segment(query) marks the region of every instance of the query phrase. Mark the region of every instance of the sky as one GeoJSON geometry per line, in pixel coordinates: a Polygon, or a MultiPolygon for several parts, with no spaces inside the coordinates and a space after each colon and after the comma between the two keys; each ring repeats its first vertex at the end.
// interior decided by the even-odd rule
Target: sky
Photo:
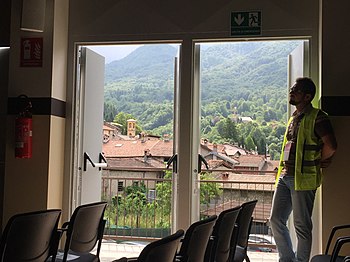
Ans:
{"type": "Polygon", "coordinates": [[[105,45],[103,46],[89,46],[90,49],[101,55],[105,57],[105,63],[107,64],[113,61],[122,59],[123,58],[139,47],[143,46],[141,45],[105,45]]]}

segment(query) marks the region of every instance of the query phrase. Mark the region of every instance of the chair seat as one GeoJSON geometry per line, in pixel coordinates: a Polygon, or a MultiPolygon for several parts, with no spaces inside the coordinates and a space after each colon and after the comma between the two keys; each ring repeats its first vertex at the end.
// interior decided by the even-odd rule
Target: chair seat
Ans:
{"type": "MultiPolygon", "coordinates": [[[[99,259],[96,255],[89,253],[80,254],[73,252],[69,252],[67,259],[67,261],[71,261],[88,262],[98,262],[99,260],[99,259]]],[[[62,261],[63,259],[64,251],[58,251],[55,262],[56,261],[62,261]]]]}
{"type": "MultiPolygon", "coordinates": [[[[111,261],[114,262],[126,262],[130,261],[130,258],[122,257],[122,258],[115,260],[111,261]]],[[[137,257],[136,260],[137,262],[137,257]]]]}
{"type": "MultiPolygon", "coordinates": [[[[309,261],[312,262],[329,262],[331,259],[331,255],[316,255],[309,261]]],[[[342,262],[344,261],[344,257],[342,256],[338,256],[335,261],[338,262],[342,262]]]]}
{"type": "Polygon", "coordinates": [[[105,202],[96,202],[78,206],[74,211],[69,221],[63,223],[61,231],[65,234],[66,238],[64,248],[61,252],[67,256],[59,254],[55,261],[92,262],[99,261],[99,256],[105,224],[104,214],[107,203],[105,202]]]}
{"type": "MultiPolygon", "coordinates": [[[[73,252],[69,252],[67,259],[67,261],[71,261],[88,262],[98,262],[99,260],[99,258],[95,255],[90,253],[84,254],[78,254],[73,252]]],[[[56,261],[63,261],[64,252],[63,250],[59,250],[57,253],[55,262],[56,261]]],[[[52,262],[51,258],[52,257],[48,258],[46,262],[52,262]]]]}
{"type": "Polygon", "coordinates": [[[111,261],[114,262],[129,262],[133,261],[138,262],[157,262],[155,261],[164,262],[173,262],[179,243],[181,239],[185,232],[181,229],[173,234],[160,239],[153,242],[144,247],[140,254],[138,258],[129,258],[123,257],[119,259],[111,261]]]}

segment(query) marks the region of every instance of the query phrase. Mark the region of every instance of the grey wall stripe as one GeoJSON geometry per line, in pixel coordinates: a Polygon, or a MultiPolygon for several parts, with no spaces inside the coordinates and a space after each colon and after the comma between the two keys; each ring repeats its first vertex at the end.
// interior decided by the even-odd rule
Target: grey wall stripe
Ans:
{"type": "MultiPolygon", "coordinates": [[[[53,98],[41,97],[30,97],[32,105],[32,111],[33,115],[52,115],[65,118],[66,116],[66,102],[64,101],[53,98]]],[[[322,109],[326,112],[331,116],[350,116],[350,96],[325,96],[321,98],[322,109]]],[[[13,115],[18,114],[19,110],[17,105],[20,103],[20,99],[16,97],[9,97],[8,100],[8,114],[13,115]]]]}
{"type": "MultiPolygon", "coordinates": [[[[32,106],[32,114],[35,115],[51,115],[60,117],[65,118],[66,116],[66,102],[55,98],[45,97],[29,97],[30,102],[31,100],[32,106]]],[[[12,115],[16,115],[18,114],[20,110],[21,99],[17,97],[9,97],[8,100],[8,114],[12,115]]]]}

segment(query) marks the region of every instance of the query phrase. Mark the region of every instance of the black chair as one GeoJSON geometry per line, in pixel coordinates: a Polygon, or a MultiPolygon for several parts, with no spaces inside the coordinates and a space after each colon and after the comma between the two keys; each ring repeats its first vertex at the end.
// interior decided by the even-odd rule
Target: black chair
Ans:
{"type": "Polygon", "coordinates": [[[69,256],[69,261],[86,262],[99,261],[99,256],[106,220],[104,220],[104,213],[107,203],[105,202],[97,202],[95,203],[88,204],[77,207],[71,217],[69,222],[65,222],[62,227],[62,231],[66,234],[66,238],[64,250],[57,253],[56,261],[61,261],[66,262],[69,256]],[[96,246],[97,249],[96,254],[91,253],[96,246]]]}
{"type": "Polygon", "coordinates": [[[241,207],[240,206],[222,211],[219,215],[215,223],[212,234],[208,243],[206,250],[205,258],[204,262],[227,262],[229,258],[231,246],[230,245],[232,235],[236,222],[238,216],[241,209],[241,207]]]}
{"type": "Polygon", "coordinates": [[[195,262],[199,262],[204,261],[205,252],[209,241],[210,236],[212,232],[217,216],[213,215],[208,218],[201,220],[190,225],[190,226],[186,232],[179,251],[176,257],[175,261],[184,262],[191,261],[195,262]]]}
{"type": "Polygon", "coordinates": [[[57,230],[59,219],[61,214],[61,210],[55,209],[48,210],[25,213],[14,215],[8,222],[1,237],[0,250],[1,262],[22,262],[26,261],[39,262],[45,261],[48,257],[52,256],[53,260],[55,259],[59,241],[59,234],[57,230]]]}
{"type": "Polygon", "coordinates": [[[173,262],[175,256],[181,239],[184,234],[184,231],[180,229],[176,233],[153,242],[147,245],[141,252],[138,258],[128,258],[124,257],[112,262],[128,262],[132,261],[143,262],[153,262],[157,261],[166,262],[173,262]]]}
{"type": "Polygon", "coordinates": [[[339,253],[340,252],[343,245],[350,242],[350,234],[338,236],[336,240],[334,236],[337,232],[339,233],[342,231],[340,230],[349,229],[350,227],[349,223],[345,225],[340,225],[333,227],[329,236],[324,254],[322,254],[316,255],[312,257],[311,262],[319,262],[328,261],[326,262],[350,261],[350,257],[348,256],[340,256],[339,253]],[[331,253],[330,252],[330,248],[333,243],[333,249],[331,253]]]}
{"type": "Polygon", "coordinates": [[[254,201],[249,201],[242,204],[240,212],[236,221],[237,228],[232,235],[231,240],[231,251],[229,261],[234,262],[250,261],[247,252],[248,244],[248,240],[251,228],[253,218],[252,215],[258,200],[252,200],[254,201]]]}

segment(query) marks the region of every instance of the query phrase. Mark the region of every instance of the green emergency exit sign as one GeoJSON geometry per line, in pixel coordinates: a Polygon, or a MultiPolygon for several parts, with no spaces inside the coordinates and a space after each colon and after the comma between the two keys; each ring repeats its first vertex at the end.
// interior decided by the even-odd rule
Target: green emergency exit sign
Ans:
{"type": "Polygon", "coordinates": [[[261,11],[245,11],[241,12],[231,12],[231,36],[252,36],[261,35],[262,20],[262,16],[261,11]]]}

